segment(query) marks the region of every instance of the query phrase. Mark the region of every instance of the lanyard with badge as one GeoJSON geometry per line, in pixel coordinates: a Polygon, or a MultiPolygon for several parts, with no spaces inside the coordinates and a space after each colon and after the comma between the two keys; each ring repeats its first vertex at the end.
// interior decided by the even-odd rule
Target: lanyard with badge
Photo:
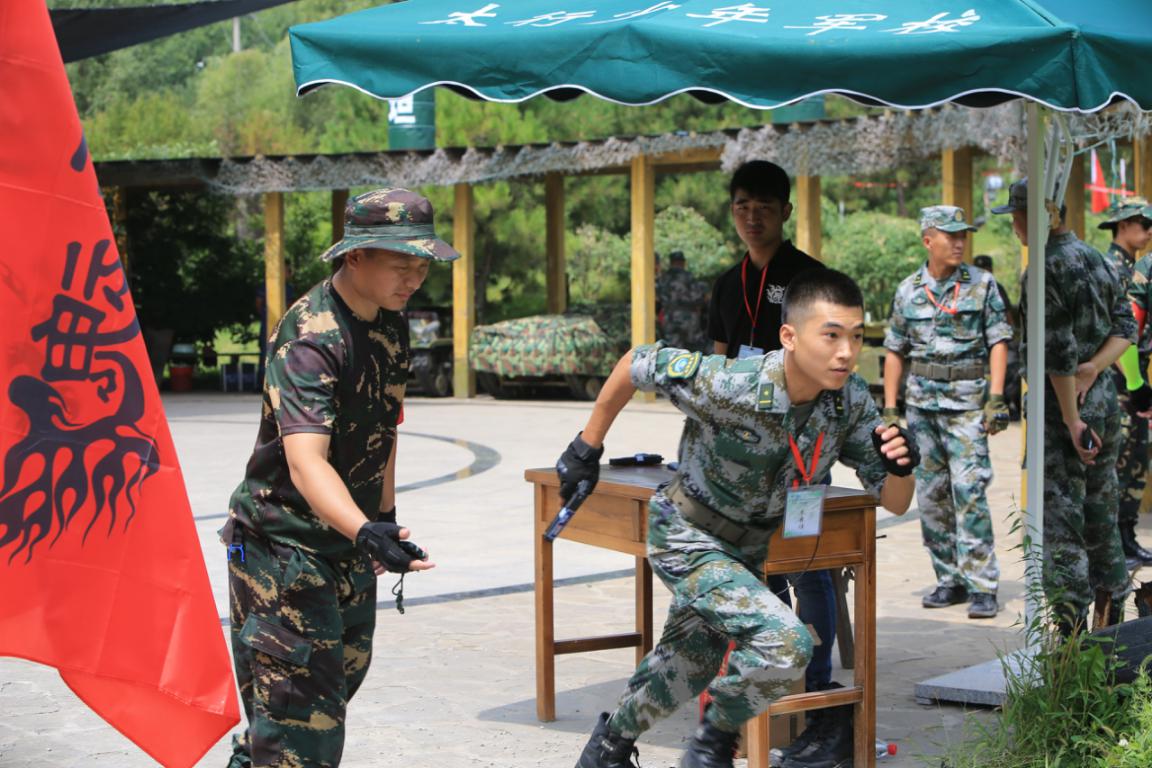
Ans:
{"type": "Polygon", "coordinates": [[[801,487],[799,478],[793,478],[792,488],[787,491],[785,509],[785,516],[782,537],[787,538],[818,536],[821,532],[823,506],[827,487],[823,485],[810,485],[818,466],[825,432],[821,432],[816,439],[810,467],[806,465],[795,438],[789,433],[789,443],[798,471],[805,483],[801,487]]]}
{"type": "Polygon", "coordinates": [[[755,312],[754,313],[747,297],[747,266],[751,258],[746,254],[741,266],[741,278],[742,296],[751,324],[748,344],[741,344],[738,351],[738,359],[744,359],[750,357],[764,354],[764,349],[754,346],[754,334],[760,311],[761,303],[765,293],[765,286],[768,269],[766,265],[762,271],[755,312]]]}

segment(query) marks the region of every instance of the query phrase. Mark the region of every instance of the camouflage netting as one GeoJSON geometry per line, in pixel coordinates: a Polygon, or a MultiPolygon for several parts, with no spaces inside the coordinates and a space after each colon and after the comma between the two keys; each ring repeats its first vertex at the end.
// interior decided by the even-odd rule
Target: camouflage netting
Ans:
{"type": "MultiPolygon", "coordinates": [[[[141,161],[149,177],[180,177],[183,183],[199,181],[228,194],[244,194],[382,186],[447,185],[539,176],[551,172],[573,174],[625,167],[637,156],[668,156],[697,149],[721,149],[723,170],[730,171],[749,158],[773,159],[794,174],[839,175],[875,172],[935,157],[948,147],[975,147],[1019,168],[1025,157],[1025,122],[1022,101],[984,109],[951,106],[915,112],[892,110],[864,117],[701,133],[678,132],[655,136],[612,138],[604,140],[486,148],[445,148],[421,152],[376,152],[330,155],[262,156],[211,160],[141,161]]],[[[1150,132],[1150,120],[1127,104],[1094,115],[1066,115],[1067,126],[1079,152],[1101,142],[1145,136],[1150,132]]]]}
{"type": "Polygon", "coordinates": [[[504,377],[573,375],[588,376],[608,376],[622,352],[591,317],[579,316],[541,315],[505,321],[490,325],[477,326],[472,333],[470,347],[471,368],[479,372],[488,372],[504,377]]]}
{"type": "Polygon", "coordinates": [[[723,147],[732,137],[723,132],[702,134],[669,134],[651,137],[611,138],[602,141],[529,145],[505,148],[455,150],[439,149],[432,152],[370,153],[329,156],[294,156],[282,158],[257,157],[243,160],[225,159],[214,178],[204,180],[222,191],[238,194],[314,189],[318,190],[380,185],[414,187],[427,184],[444,185],[536,176],[552,172],[577,173],[628,164],[636,156],[673,153],[693,149],[723,147]]]}

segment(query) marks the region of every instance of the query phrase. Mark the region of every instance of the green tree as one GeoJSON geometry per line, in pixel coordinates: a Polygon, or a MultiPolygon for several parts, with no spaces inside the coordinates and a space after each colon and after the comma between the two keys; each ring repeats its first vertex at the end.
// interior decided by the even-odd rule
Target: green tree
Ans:
{"type": "Polygon", "coordinates": [[[231,327],[243,328],[255,320],[255,291],[261,280],[262,267],[258,244],[237,240],[228,231],[231,198],[200,191],[165,191],[131,194],[128,205],[127,230],[130,259],[130,286],[142,327],[174,329],[178,340],[212,342],[217,329],[231,327]]]}
{"type": "Polygon", "coordinates": [[[888,319],[895,290],[902,278],[912,273],[923,259],[925,252],[916,220],[879,213],[858,213],[846,218],[835,230],[835,234],[824,245],[824,255],[829,265],[852,276],[859,284],[864,295],[865,309],[874,321],[888,319]]]}
{"type": "Polygon", "coordinates": [[[671,251],[678,250],[684,253],[689,270],[697,277],[711,282],[734,262],[734,249],[727,244],[723,235],[695,209],[682,206],[670,206],[657,214],[655,222],[655,249],[665,260],[671,251]]]}

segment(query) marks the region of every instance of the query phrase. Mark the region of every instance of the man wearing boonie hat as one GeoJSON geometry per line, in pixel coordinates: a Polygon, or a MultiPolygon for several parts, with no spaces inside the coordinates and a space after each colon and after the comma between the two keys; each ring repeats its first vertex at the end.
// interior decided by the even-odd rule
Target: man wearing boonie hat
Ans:
{"type": "Polygon", "coordinates": [[[924,608],[941,608],[967,601],[969,618],[991,618],[996,615],[999,572],[986,490],[992,476],[986,436],[1004,430],[1010,418],[1004,395],[1008,343],[1014,335],[996,282],[991,273],[962,262],[968,233],[977,229],[967,222],[962,208],[938,204],[921,210],[920,226],[928,257],[924,265],[898,285],[884,344],[888,351],[884,363],[884,418],[887,424],[899,421],[898,392],[907,359],[908,375],[905,399],[908,428],[918,445],[923,462],[915,472],[923,541],[935,570],[936,587],[921,600],[924,608]]]}
{"type": "MultiPolygon", "coordinates": [[[[1118,498],[1116,464],[1120,448],[1120,418],[1115,385],[1098,375],[1116,363],[1136,339],[1136,323],[1120,276],[1112,262],[1061,224],[1049,232],[1044,250],[1045,372],[1026,372],[1030,387],[1045,386],[1044,527],[1043,555],[1044,589],[1059,630],[1067,636],[1082,627],[1097,596],[1110,605],[1108,622],[1118,621],[1130,585],[1116,521],[1118,498]]],[[[1011,184],[1008,204],[991,209],[993,213],[1011,213],[1014,233],[1027,246],[1027,179],[1011,184]]],[[[1022,279],[1020,315],[1027,318],[1027,281],[1022,279]]],[[[1030,340],[1024,335],[1022,354],[1030,340]]],[[[1127,371],[1136,365],[1129,359],[1127,371]]]]}
{"type": "Polygon", "coordinates": [[[228,548],[232,651],[248,727],[234,738],[229,768],[300,765],[338,766],[343,749],[346,706],[364,679],[370,662],[376,612],[376,576],[388,570],[402,575],[434,567],[396,521],[394,472],[397,434],[410,361],[407,323],[400,311],[426,278],[432,261],[452,261],[459,256],[434,234],[432,206],[424,197],[404,189],[380,189],[357,196],[345,208],[345,236],[321,256],[335,265],[334,273],[292,304],[273,332],[268,345],[262,416],[256,443],[243,480],[230,498],[230,520],[219,533],[228,548]]]}
{"type": "Polygon", "coordinates": [[[1146,381],[1149,347],[1144,338],[1147,312],[1152,300],[1152,285],[1148,279],[1148,263],[1141,272],[1136,270],[1136,253],[1146,248],[1152,236],[1152,207],[1142,198],[1129,198],[1111,206],[1106,219],[1097,228],[1112,231],[1113,239],[1107,253],[1128,285],[1128,294],[1138,326],[1138,343],[1125,353],[1138,361],[1131,384],[1122,370],[1115,365],[1112,372],[1119,396],[1122,444],[1117,469],[1120,494],[1118,520],[1122,548],[1129,568],[1152,563],[1152,553],[1138,543],[1135,531],[1146,483],[1148,439],[1148,418],[1152,413],[1152,390],[1146,381]]]}

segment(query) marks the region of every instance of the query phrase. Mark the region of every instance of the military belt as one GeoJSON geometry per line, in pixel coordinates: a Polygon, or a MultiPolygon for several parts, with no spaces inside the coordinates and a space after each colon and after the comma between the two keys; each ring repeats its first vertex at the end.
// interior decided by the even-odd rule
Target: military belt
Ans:
{"type": "Polygon", "coordinates": [[[910,374],[930,379],[944,381],[970,380],[983,378],[985,374],[985,366],[981,363],[976,363],[960,365],[952,365],[912,361],[909,370],[910,374]]]}
{"type": "Polygon", "coordinates": [[[771,534],[769,530],[752,527],[744,523],[739,523],[724,516],[685,493],[680,484],[678,477],[663,489],[663,494],[674,504],[685,519],[706,532],[734,546],[751,546],[768,540],[771,534]]]}

